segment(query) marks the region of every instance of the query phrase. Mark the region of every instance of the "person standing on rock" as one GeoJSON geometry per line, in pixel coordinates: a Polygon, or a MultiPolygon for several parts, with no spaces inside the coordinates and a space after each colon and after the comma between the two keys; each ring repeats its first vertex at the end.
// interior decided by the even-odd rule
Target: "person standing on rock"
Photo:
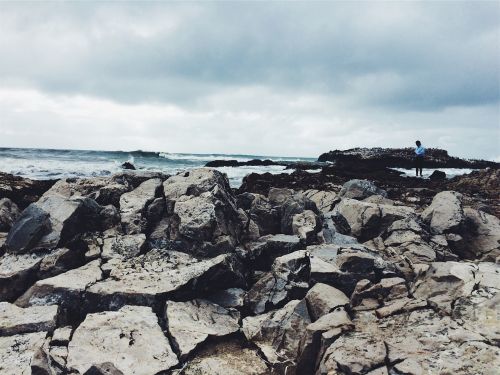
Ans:
{"type": "Polygon", "coordinates": [[[416,146],[415,152],[416,156],[415,160],[416,172],[416,176],[418,177],[420,171],[420,177],[423,177],[422,173],[424,160],[425,152],[426,151],[419,140],[417,140],[416,143],[417,148],[416,146]]]}

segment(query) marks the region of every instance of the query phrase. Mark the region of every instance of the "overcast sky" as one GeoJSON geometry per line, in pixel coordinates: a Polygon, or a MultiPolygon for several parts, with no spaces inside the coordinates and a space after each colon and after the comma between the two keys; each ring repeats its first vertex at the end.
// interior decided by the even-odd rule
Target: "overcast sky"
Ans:
{"type": "Polygon", "coordinates": [[[0,146],[121,150],[143,149],[170,152],[211,153],[229,153],[315,157],[328,150],[364,146],[408,147],[420,138],[425,146],[445,148],[453,155],[493,159],[500,158],[500,1],[462,3],[458,2],[352,3],[330,2],[138,3],[0,3],[0,146]]]}

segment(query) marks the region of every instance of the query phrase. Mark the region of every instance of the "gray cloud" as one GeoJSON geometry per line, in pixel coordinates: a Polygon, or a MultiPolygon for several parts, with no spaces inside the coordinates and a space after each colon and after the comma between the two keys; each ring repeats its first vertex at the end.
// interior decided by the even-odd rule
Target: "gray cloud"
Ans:
{"type": "Polygon", "coordinates": [[[269,122],[273,110],[265,107],[272,101],[276,112],[287,110],[292,118],[310,119],[327,127],[328,120],[337,113],[347,122],[355,118],[358,127],[344,130],[352,135],[364,127],[379,126],[388,119],[398,119],[401,130],[413,125],[430,132],[437,126],[458,132],[456,137],[463,135],[466,127],[474,126],[494,134],[479,153],[490,158],[497,147],[500,93],[500,8],[497,2],[460,3],[456,2],[354,3],[327,2],[219,3],[58,3],[0,3],[0,81],[3,87],[22,89],[34,88],[47,95],[87,96],[129,105],[145,103],[176,106],[192,113],[207,113],[220,110],[224,102],[217,98],[224,92],[226,102],[233,92],[263,90],[269,98],[245,97],[224,111],[251,112],[269,122]],[[324,111],[309,104],[303,109],[282,105],[281,101],[304,97],[321,98],[321,103],[332,106],[332,111],[324,111]],[[450,114],[462,112],[470,107],[481,122],[455,127],[464,122],[450,114]],[[425,119],[425,124],[417,123],[417,119],[425,119]]]}

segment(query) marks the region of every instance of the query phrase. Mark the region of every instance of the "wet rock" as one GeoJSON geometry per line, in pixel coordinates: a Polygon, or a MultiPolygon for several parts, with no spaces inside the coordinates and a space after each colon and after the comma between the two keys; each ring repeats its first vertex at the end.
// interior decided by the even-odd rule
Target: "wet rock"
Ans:
{"type": "Polygon", "coordinates": [[[450,191],[444,191],[437,194],[434,198],[430,206],[423,211],[421,215],[422,219],[430,226],[431,233],[435,234],[439,234],[459,231],[464,224],[465,218],[461,203],[462,195],[456,192],[450,191]]]}
{"type": "Polygon", "coordinates": [[[319,219],[314,212],[310,210],[307,210],[299,214],[294,215],[292,219],[292,233],[298,236],[301,240],[307,244],[311,244],[318,241],[316,235],[321,227],[321,224],[319,219]]]}
{"type": "Polygon", "coordinates": [[[442,171],[436,170],[429,176],[429,179],[432,181],[442,181],[446,180],[446,173],[442,171]]]}
{"type": "Polygon", "coordinates": [[[37,306],[26,308],[20,308],[7,302],[0,302],[0,336],[8,336],[27,333],[53,331],[56,325],[56,321],[58,313],[58,306],[37,306]]]}
{"type": "Polygon", "coordinates": [[[131,163],[129,162],[125,162],[120,166],[124,169],[131,170],[136,170],[135,166],[131,163]]]}
{"type": "Polygon", "coordinates": [[[178,364],[178,359],[172,350],[168,341],[158,324],[158,318],[149,307],[137,306],[124,306],[118,311],[109,311],[87,315],[85,319],[76,330],[68,347],[67,367],[71,370],[76,370],[83,374],[94,365],[110,362],[114,367],[125,374],[147,375],[165,371],[178,364]]]}
{"type": "Polygon", "coordinates": [[[8,232],[21,213],[17,205],[7,198],[2,198],[0,201],[0,231],[4,231],[8,232]]]}
{"type": "Polygon", "coordinates": [[[234,341],[224,342],[211,345],[197,354],[195,358],[189,361],[185,367],[174,374],[179,375],[218,375],[222,374],[241,375],[266,375],[271,373],[263,359],[258,355],[256,351],[246,347],[234,341]]]}
{"type": "Polygon", "coordinates": [[[34,333],[30,333],[4,337],[0,337],[0,373],[8,375],[22,375],[31,374],[31,362],[35,353],[44,343],[47,332],[38,332],[34,333]]]}
{"type": "Polygon", "coordinates": [[[81,300],[83,292],[92,284],[102,279],[103,275],[100,266],[100,260],[95,260],[79,268],[64,273],[54,277],[41,280],[38,281],[16,301],[16,305],[23,307],[41,305],[47,305],[58,304],[70,308],[81,308],[81,300]]]}
{"type": "Polygon", "coordinates": [[[311,322],[305,301],[294,300],[290,302],[281,309],[253,317],[248,317],[243,320],[243,332],[247,339],[251,341],[258,346],[270,364],[284,372],[286,367],[287,374],[302,374],[311,373],[314,366],[314,353],[312,353],[312,333],[306,329],[311,322]]]}
{"type": "Polygon", "coordinates": [[[266,311],[280,307],[290,300],[303,298],[308,288],[308,284],[310,273],[310,263],[309,258],[306,253],[299,251],[277,258],[273,264],[272,271],[264,274],[253,286],[247,294],[245,300],[245,304],[256,314],[260,314],[266,311]]]}
{"type": "Polygon", "coordinates": [[[113,258],[126,259],[134,257],[140,254],[145,245],[146,241],[146,236],[141,233],[140,234],[124,235],[112,235],[109,237],[105,237],[103,241],[102,252],[102,258],[107,260],[113,258]]]}
{"type": "Polygon", "coordinates": [[[50,227],[49,214],[39,207],[35,205],[31,205],[25,209],[14,224],[7,237],[5,244],[6,250],[16,253],[23,253],[36,246],[36,245],[42,237],[50,231],[50,227]]]}
{"type": "Polygon", "coordinates": [[[91,305],[99,306],[104,309],[115,309],[129,303],[153,306],[158,298],[177,292],[189,293],[195,290],[199,292],[206,291],[212,291],[229,287],[239,287],[245,285],[241,271],[241,266],[233,255],[225,254],[211,259],[201,260],[180,252],[154,249],[145,254],[127,260],[111,259],[104,267],[110,277],[94,284],[87,289],[86,295],[91,305]]]}
{"type": "Polygon", "coordinates": [[[148,206],[159,195],[162,184],[162,180],[157,178],[158,179],[151,179],[144,182],[132,191],[121,195],[120,200],[120,211],[122,226],[126,233],[130,234],[134,234],[142,232],[146,229],[147,222],[145,217],[148,206]]]}
{"type": "Polygon", "coordinates": [[[220,306],[205,300],[193,300],[186,302],[178,302],[168,301],[166,304],[165,315],[168,325],[168,329],[181,359],[183,359],[195,350],[197,346],[206,340],[210,337],[220,337],[228,335],[239,330],[238,315],[220,306]]]}
{"type": "Polygon", "coordinates": [[[314,321],[322,316],[327,314],[337,307],[349,304],[349,298],[341,291],[327,284],[317,283],[310,289],[305,297],[308,305],[312,320],[314,321]]]}
{"type": "Polygon", "coordinates": [[[387,198],[387,193],[385,190],[378,188],[373,182],[366,180],[354,179],[345,183],[340,191],[339,196],[342,197],[361,200],[373,195],[380,195],[387,198]]]}

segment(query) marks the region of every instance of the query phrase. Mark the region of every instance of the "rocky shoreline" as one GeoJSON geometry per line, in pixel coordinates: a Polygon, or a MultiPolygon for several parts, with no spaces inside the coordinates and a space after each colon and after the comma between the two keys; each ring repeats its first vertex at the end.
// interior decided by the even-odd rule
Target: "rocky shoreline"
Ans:
{"type": "Polygon", "coordinates": [[[226,175],[210,168],[195,169],[175,175],[131,170],[109,177],[38,182],[1,174],[0,179],[0,374],[141,374],[145,375],[246,374],[318,375],[495,374],[500,365],[500,271],[499,168],[492,167],[443,181],[400,177],[399,172],[358,163],[355,167],[337,162],[311,174],[299,168],[293,174],[247,176],[239,189],[231,189],[226,175]]]}

